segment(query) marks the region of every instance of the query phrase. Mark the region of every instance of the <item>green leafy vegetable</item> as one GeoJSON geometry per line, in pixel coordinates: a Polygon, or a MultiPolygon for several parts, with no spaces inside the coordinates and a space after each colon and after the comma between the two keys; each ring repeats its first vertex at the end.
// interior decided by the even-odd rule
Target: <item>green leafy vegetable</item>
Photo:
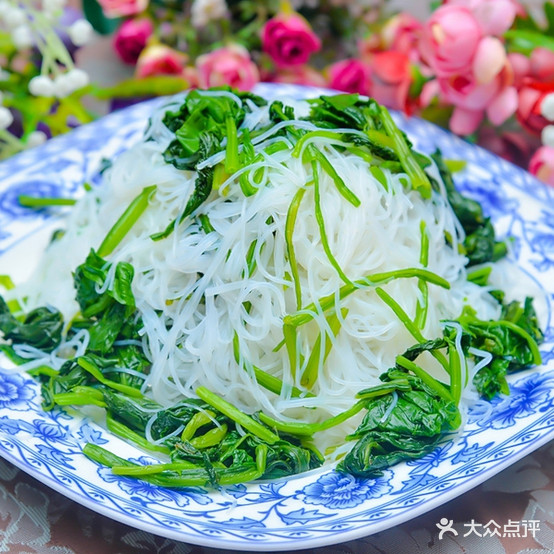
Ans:
{"type": "Polygon", "coordinates": [[[515,301],[503,306],[501,318],[497,321],[483,321],[479,319],[471,308],[467,307],[458,320],[467,335],[465,342],[467,348],[472,348],[492,354],[493,358],[491,362],[480,370],[474,377],[474,383],[478,391],[483,397],[490,399],[500,392],[507,395],[509,389],[506,380],[506,374],[542,363],[538,345],[545,339],[539,327],[536,313],[533,307],[531,298],[527,297],[522,306],[519,302],[515,301]]]}
{"type": "Polygon", "coordinates": [[[458,411],[454,402],[446,400],[440,396],[420,379],[397,367],[389,371],[380,378],[385,383],[401,382],[403,386],[393,390],[385,395],[378,396],[368,401],[364,418],[354,433],[346,439],[358,441],[338,466],[338,470],[365,477],[374,477],[382,474],[382,470],[402,460],[421,457],[433,449],[446,431],[453,429],[458,416],[458,411]]]}
{"type": "Polygon", "coordinates": [[[27,344],[36,348],[42,349],[48,352],[54,349],[60,343],[63,327],[63,318],[60,312],[54,308],[42,307],[33,310],[26,315],[22,321],[18,320],[11,312],[9,306],[0,295],[0,329],[5,339],[10,340],[15,344],[27,344]]]}

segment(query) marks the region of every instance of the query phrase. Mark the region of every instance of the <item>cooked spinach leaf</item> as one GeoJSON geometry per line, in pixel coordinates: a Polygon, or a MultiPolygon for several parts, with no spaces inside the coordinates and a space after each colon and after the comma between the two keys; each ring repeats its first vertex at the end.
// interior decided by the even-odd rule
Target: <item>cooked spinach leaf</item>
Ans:
{"type": "Polygon", "coordinates": [[[54,308],[46,307],[40,307],[29,312],[21,321],[12,314],[8,305],[0,295],[0,330],[3,336],[6,340],[10,340],[14,344],[26,344],[49,352],[59,345],[61,339],[63,327],[63,318],[60,312],[54,308]]]}
{"type": "MultiPolygon", "coordinates": [[[[354,446],[339,464],[336,469],[362,477],[375,477],[381,475],[384,469],[406,459],[419,458],[433,449],[446,431],[452,430],[455,426],[458,410],[454,402],[445,400],[418,378],[397,366],[380,377],[384,383],[403,382],[402,387],[369,399],[366,406],[367,412],[356,430],[347,440],[357,440],[354,446]],[[405,390],[408,382],[409,389],[405,390]]],[[[367,394],[371,389],[363,391],[367,394]]]]}

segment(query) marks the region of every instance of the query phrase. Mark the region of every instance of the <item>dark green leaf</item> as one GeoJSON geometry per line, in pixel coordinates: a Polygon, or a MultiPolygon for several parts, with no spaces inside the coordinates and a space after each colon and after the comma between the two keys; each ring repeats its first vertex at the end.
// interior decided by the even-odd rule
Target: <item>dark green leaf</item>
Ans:
{"type": "Polygon", "coordinates": [[[505,394],[509,394],[509,387],[506,378],[510,362],[507,358],[494,358],[488,365],[479,370],[474,377],[473,382],[481,396],[486,399],[490,400],[500,393],[505,394]]]}
{"type": "Polygon", "coordinates": [[[112,294],[115,301],[123,305],[135,309],[135,299],[131,287],[132,282],[134,275],[134,269],[131,264],[124,262],[119,262],[116,266],[112,294]]]}
{"type": "Polygon", "coordinates": [[[7,304],[0,295],[0,330],[6,340],[10,340],[15,344],[26,344],[46,351],[50,351],[60,344],[63,327],[63,317],[59,311],[55,309],[46,307],[40,307],[33,310],[26,315],[21,322],[13,316],[7,304]]]}
{"type": "MultiPolygon", "coordinates": [[[[401,384],[395,391],[369,398],[366,406],[367,412],[355,432],[347,439],[358,439],[353,448],[339,464],[337,469],[361,477],[372,477],[380,475],[384,469],[402,460],[420,457],[433,449],[445,432],[451,429],[459,413],[455,404],[440,397],[420,379],[402,370],[391,369],[380,378],[384,383],[401,384]]],[[[415,347],[409,350],[412,356],[438,346],[438,341],[430,341],[419,348],[415,347]]]]}
{"type": "Polygon", "coordinates": [[[486,218],[482,226],[478,227],[471,234],[467,235],[464,241],[465,254],[469,259],[468,266],[484,263],[493,260],[495,240],[495,232],[489,218],[486,218]]]}
{"type": "Polygon", "coordinates": [[[270,104],[269,110],[269,117],[272,123],[276,124],[282,121],[289,121],[295,119],[294,109],[290,106],[284,106],[283,102],[279,101],[275,101],[270,104]]]}
{"type": "Polygon", "coordinates": [[[383,434],[379,432],[370,432],[363,436],[354,446],[342,461],[337,466],[338,471],[365,478],[374,478],[382,475],[384,469],[404,460],[421,458],[434,449],[441,437],[440,435],[430,437],[426,436],[422,437],[392,433],[383,434]]]}
{"type": "Polygon", "coordinates": [[[112,348],[114,343],[118,338],[120,332],[128,316],[128,312],[125,306],[121,304],[113,302],[92,325],[88,329],[90,334],[89,349],[94,352],[98,352],[102,354],[107,354],[112,348]]]}
{"type": "MultiPolygon", "coordinates": [[[[210,166],[199,169],[195,182],[195,188],[187,203],[183,212],[178,219],[171,222],[164,231],[151,235],[152,240],[160,240],[170,235],[176,224],[181,223],[199,207],[201,206],[211,193],[213,182],[214,168],[210,166]]],[[[206,159],[218,150],[218,142],[214,135],[206,133],[200,134],[199,159],[206,159]]]]}
{"type": "Polygon", "coordinates": [[[107,409],[111,414],[114,419],[121,421],[133,430],[144,432],[149,420],[155,415],[157,410],[163,410],[162,406],[152,400],[144,398],[133,398],[119,392],[107,388],[103,390],[104,399],[107,405],[107,409]]]}
{"type": "Polygon", "coordinates": [[[131,287],[134,271],[133,267],[125,262],[119,262],[116,266],[113,287],[101,293],[97,292],[99,288],[103,286],[106,280],[112,264],[97,255],[92,248],[84,263],[77,267],[74,273],[74,282],[77,293],[76,298],[80,306],[82,315],[86,318],[98,316],[107,309],[114,301],[127,307],[126,314],[130,315],[135,307],[135,302],[131,287]]]}

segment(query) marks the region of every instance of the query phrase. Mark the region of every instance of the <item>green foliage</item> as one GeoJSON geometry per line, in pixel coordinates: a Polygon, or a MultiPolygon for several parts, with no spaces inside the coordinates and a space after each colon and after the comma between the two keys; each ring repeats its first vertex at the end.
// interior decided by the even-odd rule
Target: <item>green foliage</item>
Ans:
{"type": "Polygon", "coordinates": [[[123,19],[119,18],[109,18],[105,16],[101,7],[97,0],[83,0],[82,5],[84,14],[96,32],[102,35],[107,35],[113,33],[120,25],[123,19]]]}
{"type": "Polygon", "coordinates": [[[83,317],[90,318],[105,312],[110,305],[117,303],[126,307],[127,317],[135,310],[135,301],[131,286],[134,273],[134,269],[131,264],[124,262],[117,263],[113,280],[113,287],[108,287],[103,293],[98,293],[96,289],[103,286],[107,278],[112,264],[108,263],[91,249],[84,263],[77,267],[74,273],[74,280],[76,291],[76,299],[79,304],[83,317]]]}
{"type": "Polygon", "coordinates": [[[544,337],[538,323],[537,316],[532,304],[532,299],[527,297],[522,305],[517,300],[503,306],[501,317],[498,321],[481,321],[470,307],[466,308],[458,320],[464,328],[464,343],[467,348],[472,347],[492,354],[493,358],[491,362],[479,370],[473,381],[479,393],[486,399],[491,399],[499,393],[508,394],[509,390],[506,378],[506,374],[530,367],[541,363],[541,357],[537,345],[543,341],[544,337]]]}
{"type": "MultiPolygon", "coordinates": [[[[251,433],[241,434],[235,429],[235,421],[199,399],[188,399],[166,409],[145,397],[131,397],[105,386],[98,386],[108,415],[108,420],[115,420],[122,423],[111,428],[130,442],[138,442],[136,435],[144,438],[147,427],[153,440],[160,441],[168,448],[172,461],[167,470],[163,469],[158,475],[155,482],[162,482],[166,486],[186,486],[202,476],[202,484],[215,486],[227,482],[232,477],[239,482],[257,477],[269,479],[292,475],[318,467],[323,460],[320,454],[292,440],[280,439],[270,444],[251,433]],[[163,478],[178,469],[179,481],[167,481],[163,478]],[[249,475],[255,469],[255,475],[249,475]]],[[[90,394],[84,387],[87,377],[73,367],[73,372],[64,378],[64,391],[77,389],[76,403],[80,394],[85,404],[90,398],[90,394]]],[[[148,473],[150,466],[142,475],[139,467],[135,470],[134,475],[151,482],[148,473]]],[[[109,459],[110,454],[106,453],[99,462],[113,466],[109,459]]],[[[84,451],[87,455],[94,446],[88,444],[84,451]]],[[[140,440],[140,446],[148,448],[148,442],[140,440]]],[[[61,390],[57,385],[52,395],[61,390]]]]}
{"type": "Polygon", "coordinates": [[[518,15],[512,28],[503,35],[507,42],[508,50],[521,53],[526,55],[530,55],[534,49],[540,47],[549,49],[554,51],[554,4],[550,1],[545,1],[543,5],[545,24],[539,23],[531,14],[527,13],[524,17],[518,15]]]}
{"type": "MultiPolygon", "coordinates": [[[[221,95],[205,95],[200,91],[192,90],[187,95],[183,103],[176,112],[167,111],[163,119],[164,123],[169,130],[175,133],[175,138],[170,144],[164,153],[164,159],[179,169],[194,169],[198,163],[210,156],[220,148],[220,144],[226,134],[226,122],[228,118],[232,119],[236,128],[240,127],[248,108],[245,99],[251,99],[258,105],[265,101],[253,94],[233,91],[243,101],[241,107],[231,98],[221,95]]],[[[227,88],[222,90],[231,90],[227,88]]]]}
{"type": "MultiPolygon", "coordinates": [[[[515,301],[503,306],[501,318],[497,321],[483,321],[477,318],[473,310],[468,306],[457,321],[461,327],[460,331],[452,326],[445,326],[442,338],[418,343],[399,356],[397,365],[381,376],[382,383],[394,386],[381,394],[383,384],[362,391],[357,395],[362,399],[367,397],[366,412],[357,430],[346,439],[358,441],[338,466],[338,470],[364,477],[374,477],[380,475],[384,469],[402,460],[417,458],[431,451],[443,437],[445,432],[456,429],[459,423],[459,415],[455,400],[445,397],[432,381],[423,381],[400,365],[400,359],[415,360],[424,352],[433,352],[446,348],[450,358],[452,353],[457,354],[455,344],[456,334],[461,331],[460,342],[466,359],[475,356],[476,350],[489,352],[493,359],[476,373],[473,382],[481,396],[489,400],[499,393],[510,394],[506,374],[541,363],[537,345],[543,338],[531,299],[527,297],[523,304],[515,301]]],[[[455,377],[452,372],[450,391],[453,397],[455,377]]]]}
{"type": "Polygon", "coordinates": [[[337,470],[363,477],[374,477],[380,475],[384,469],[402,460],[420,457],[433,449],[445,431],[451,430],[458,410],[453,402],[444,400],[420,379],[397,367],[389,371],[380,378],[384,383],[401,381],[402,386],[387,393],[369,400],[366,407],[367,412],[356,431],[346,439],[357,441],[353,447],[339,465],[337,470]],[[408,390],[405,383],[409,384],[408,390]]]}
{"type": "Polygon", "coordinates": [[[410,142],[406,135],[397,126],[386,108],[379,105],[374,99],[364,99],[356,94],[341,94],[334,96],[322,96],[311,101],[310,121],[321,127],[330,128],[353,128],[366,134],[362,136],[345,134],[342,139],[351,142],[355,145],[366,149],[368,154],[373,157],[372,165],[380,165],[385,161],[395,161],[399,164],[388,168],[404,172],[409,176],[412,188],[418,190],[423,197],[428,198],[431,193],[431,185],[428,178],[423,169],[428,162],[426,158],[421,156],[415,156],[410,142]]]}
{"type": "Polygon", "coordinates": [[[63,326],[63,318],[60,312],[54,308],[44,307],[37,308],[26,314],[22,321],[18,319],[12,314],[8,305],[0,295],[0,330],[6,340],[11,340],[13,344],[26,344],[47,351],[51,351],[60,343],[63,326]]]}
{"type": "MultiPolygon", "coordinates": [[[[227,159],[232,157],[239,163],[237,135],[238,130],[244,119],[245,115],[250,109],[246,100],[250,100],[257,106],[265,104],[265,100],[258,96],[248,92],[232,91],[241,99],[241,105],[225,95],[202,94],[202,91],[192,90],[187,95],[183,103],[176,112],[166,112],[163,121],[167,128],[176,134],[163,154],[165,161],[182,170],[195,170],[200,163],[219,151],[223,150],[221,143],[225,136],[231,145],[231,135],[234,135],[234,151],[230,152],[227,146],[227,159]]],[[[215,168],[210,166],[197,171],[194,191],[180,216],[166,227],[164,231],[152,235],[153,240],[159,240],[169,236],[177,224],[182,222],[206,201],[212,191],[215,168]]],[[[223,87],[212,91],[220,90],[230,91],[230,87],[223,87]]]]}

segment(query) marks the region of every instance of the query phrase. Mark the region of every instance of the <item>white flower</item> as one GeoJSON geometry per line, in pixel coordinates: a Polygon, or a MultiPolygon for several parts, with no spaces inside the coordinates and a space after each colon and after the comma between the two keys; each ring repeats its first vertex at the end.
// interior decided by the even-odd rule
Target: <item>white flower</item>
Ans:
{"type": "Polygon", "coordinates": [[[53,97],[55,94],[55,88],[54,83],[51,78],[43,75],[39,75],[31,79],[29,83],[29,92],[35,96],[44,97],[53,97]]]}
{"type": "Polygon", "coordinates": [[[68,72],[71,78],[75,91],[89,84],[89,76],[83,69],[74,68],[68,72]]]}
{"type": "Polygon", "coordinates": [[[42,131],[34,131],[28,135],[26,143],[29,148],[37,146],[44,143],[47,139],[46,134],[42,131]]]}
{"type": "Polygon", "coordinates": [[[221,19],[227,17],[229,13],[225,0],[194,0],[191,9],[191,22],[194,27],[199,28],[204,27],[211,21],[221,19]]]}
{"type": "Polygon", "coordinates": [[[9,109],[3,106],[0,106],[0,130],[4,130],[6,129],[12,124],[13,120],[13,116],[9,109]]]}
{"type": "Polygon", "coordinates": [[[8,8],[4,10],[3,14],[3,18],[8,28],[13,29],[25,24],[27,22],[27,18],[23,10],[15,6],[8,6],[8,8]]]}
{"type": "Polygon", "coordinates": [[[92,36],[93,30],[92,26],[89,22],[84,19],[77,19],[67,30],[68,36],[75,46],[82,46],[88,42],[92,36]]]}
{"type": "Polygon", "coordinates": [[[554,125],[548,125],[543,128],[543,129],[541,133],[541,137],[542,143],[546,146],[548,146],[554,148],[554,125]]]}
{"type": "Polygon", "coordinates": [[[19,26],[12,30],[11,35],[12,40],[17,49],[25,49],[31,47],[33,44],[33,36],[30,27],[24,24],[19,26]]]}
{"type": "Polygon", "coordinates": [[[54,93],[56,97],[61,98],[65,97],[77,90],[87,85],[89,82],[88,74],[80,69],[74,68],[57,76],[54,80],[54,93]]]}
{"type": "Polygon", "coordinates": [[[73,82],[69,72],[65,72],[67,73],[62,73],[56,76],[53,81],[54,87],[54,95],[59,98],[62,98],[67,96],[73,92],[74,88],[73,82]]]}
{"type": "Polygon", "coordinates": [[[549,93],[544,97],[540,106],[541,114],[544,118],[554,122],[554,93],[549,93]]]}

